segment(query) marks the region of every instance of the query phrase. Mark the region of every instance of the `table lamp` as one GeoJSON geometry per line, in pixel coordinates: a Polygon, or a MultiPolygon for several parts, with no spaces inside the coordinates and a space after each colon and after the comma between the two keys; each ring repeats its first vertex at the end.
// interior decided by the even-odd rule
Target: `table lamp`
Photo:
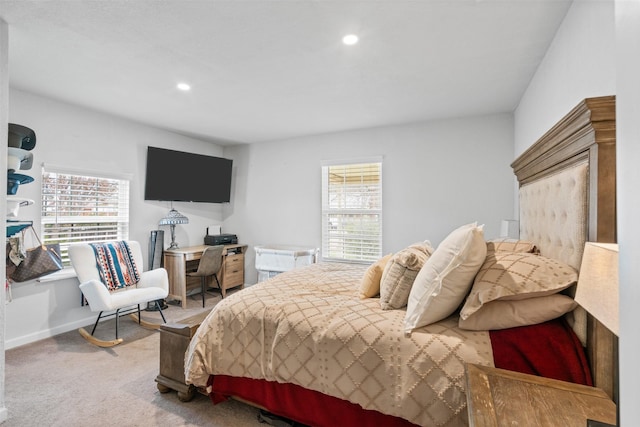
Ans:
{"type": "Polygon", "coordinates": [[[503,219],[501,222],[500,237],[514,239],[518,239],[520,234],[519,225],[519,221],[517,220],[503,219]]]}
{"type": "MultiPolygon", "coordinates": [[[[619,335],[619,289],[618,266],[618,244],[587,242],[585,245],[575,297],[575,301],[608,329],[617,336],[619,335]]],[[[594,427],[609,426],[609,424],[589,420],[587,426],[594,427]]],[[[616,369],[615,387],[618,388],[618,374],[616,369]]],[[[616,408],[619,410],[619,403],[616,408]]]]}
{"type": "Polygon", "coordinates": [[[167,215],[158,222],[159,226],[166,225],[170,226],[171,239],[171,243],[168,249],[175,249],[179,248],[178,244],[175,241],[175,228],[176,224],[188,224],[189,222],[188,218],[180,213],[172,207],[167,215]]]}
{"type": "Polygon", "coordinates": [[[619,332],[619,315],[618,306],[619,302],[618,259],[618,244],[586,242],[584,251],[576,293],[574,300],[617,336],[619,332]]]}

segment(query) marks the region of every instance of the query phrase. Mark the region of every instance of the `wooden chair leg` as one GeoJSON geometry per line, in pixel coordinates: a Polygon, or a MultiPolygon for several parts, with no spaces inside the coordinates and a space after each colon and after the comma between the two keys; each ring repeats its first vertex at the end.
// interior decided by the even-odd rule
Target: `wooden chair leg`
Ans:
{"type": "Polygon", "coordinates": [[[88,333],[84,328],[79,328],[79,332],[82,337],[89,342],[99,347],[105,348],[114,346],[119,344],[123,342],[123,339],[119,338],[114,340],[104,341],[106,340],[101,340],[88,333]]]}
{"type": "Polygon", "coordinates": [[[93,336],[95,331],[103,312],[101,311],[98,316],[96,321],[94,324],[91,334],[90,334],[83,328],[79,328],[79,332],[82,337],[89,342],[97,346],[105,348],[106,347],[112,347],[119,344],[123,342],[124,339],[118,338],[117,323],[116,324],[116,339],[112,340],[101,340],[93,336]]]}

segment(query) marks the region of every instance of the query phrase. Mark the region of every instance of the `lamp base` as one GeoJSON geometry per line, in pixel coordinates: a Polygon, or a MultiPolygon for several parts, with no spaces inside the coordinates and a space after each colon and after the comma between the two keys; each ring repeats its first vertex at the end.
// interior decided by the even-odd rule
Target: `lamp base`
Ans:
{"type": "Polygon", "coordinates": [[[175,240],[175,224],[171,224],[170,226],[171,238],[171,243],[168,249],[178,249],[179,247],[175,240]]]}

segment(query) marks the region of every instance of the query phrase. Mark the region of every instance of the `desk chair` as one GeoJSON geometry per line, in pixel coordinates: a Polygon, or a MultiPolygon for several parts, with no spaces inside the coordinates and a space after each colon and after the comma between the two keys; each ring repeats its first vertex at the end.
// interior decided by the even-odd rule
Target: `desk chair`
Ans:
{"type": "Polygon", "coordinates": [[[218,245],[216,246],[208,246],[203,252],[199,263],[197,271],[187,273],[188,276],[197,277],[201,277],[202,304],[205,308],[205,294],[207,287],[207,278],[212,275],[217,285],[221,292],[222,298],[224,298],[224,292],[217,277],[217,275],[222,265],[222,254],[224,247],[223,245],[218,245]]]}

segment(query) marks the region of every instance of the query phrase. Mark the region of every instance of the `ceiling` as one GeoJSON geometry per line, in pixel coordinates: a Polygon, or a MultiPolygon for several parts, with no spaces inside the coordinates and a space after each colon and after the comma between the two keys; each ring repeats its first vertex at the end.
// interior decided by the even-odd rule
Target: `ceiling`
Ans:
{"type": "Polygon", "coordinates": [[[9,80],[12,87],[124,117],[150,125],[222,144],[251,143],[355,129],[514,110],[572,2],[565,0],[313,0],[134,0],[59,1],[0,0],[0,17],[9,24],[9,80]],[[347,33],[358,34],[360,43],[348,47],[340,41],[347,33]],[[183,80],[193,87],[187,92],[179,91],[175,85],[183,80]]]}

